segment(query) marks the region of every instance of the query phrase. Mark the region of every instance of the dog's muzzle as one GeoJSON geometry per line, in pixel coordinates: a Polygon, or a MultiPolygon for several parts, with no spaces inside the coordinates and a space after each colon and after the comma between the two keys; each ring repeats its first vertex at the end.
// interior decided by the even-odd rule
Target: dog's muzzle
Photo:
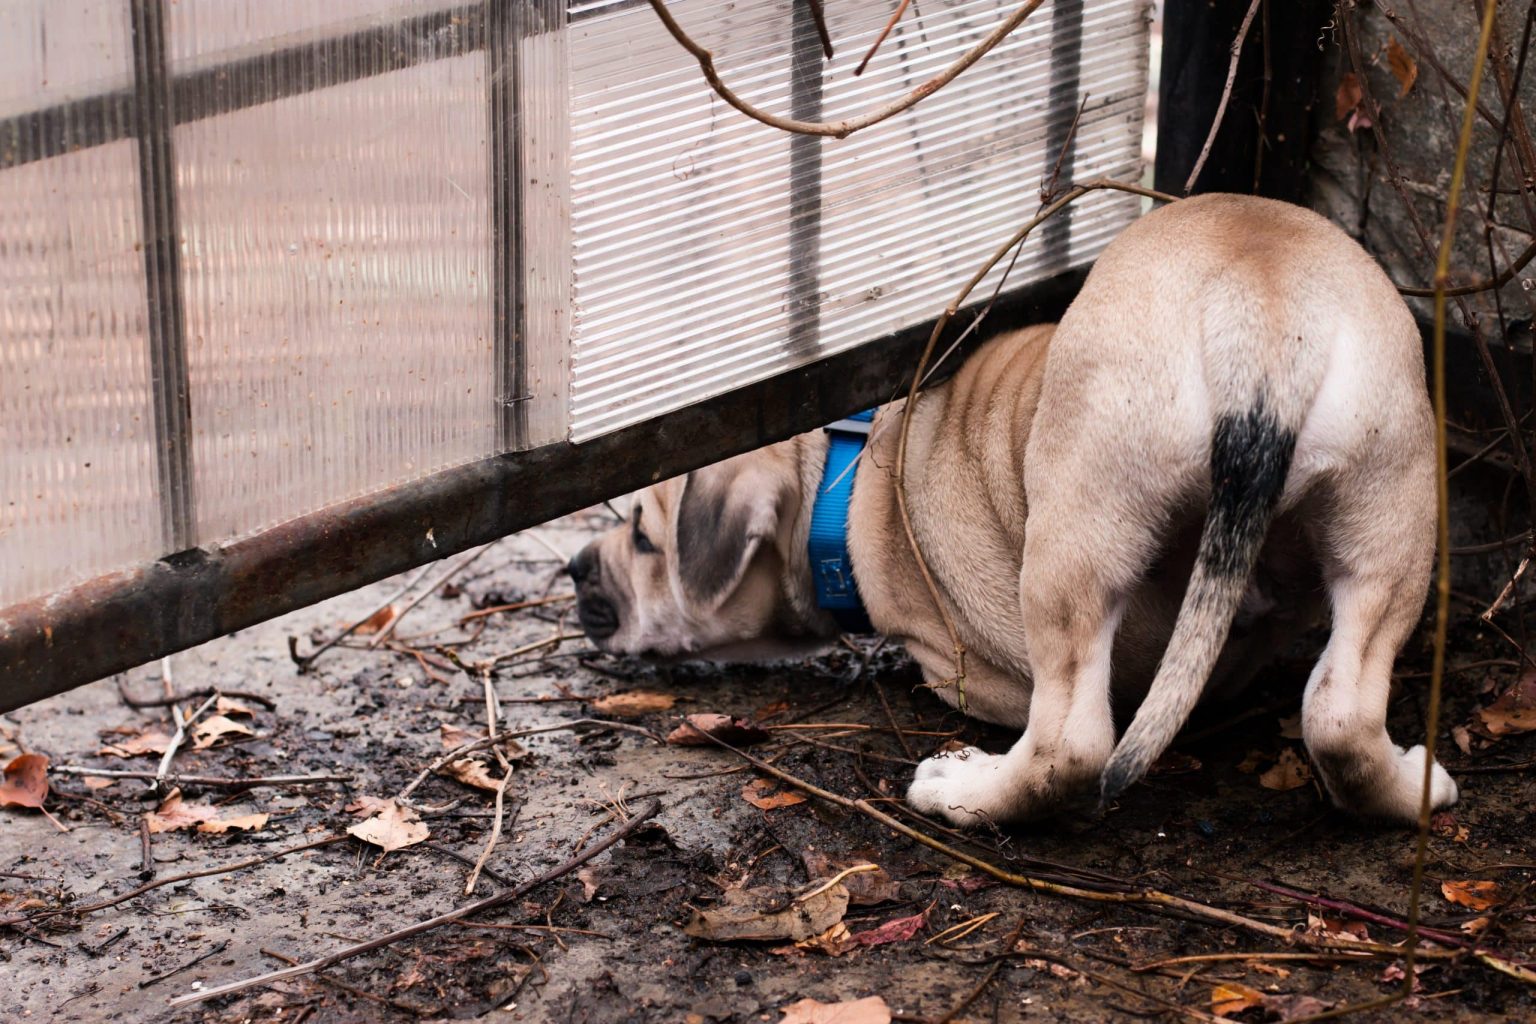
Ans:
{"type": "Polygon", "coordinates": [[[566,570],[576,587],[578,620],[587,636],[596,642],[607,639],[616,633],[619,627],[618,611],[614,603],[600,592],[601,564],[593,545],[588,545],[569,561],[566,570]]]}

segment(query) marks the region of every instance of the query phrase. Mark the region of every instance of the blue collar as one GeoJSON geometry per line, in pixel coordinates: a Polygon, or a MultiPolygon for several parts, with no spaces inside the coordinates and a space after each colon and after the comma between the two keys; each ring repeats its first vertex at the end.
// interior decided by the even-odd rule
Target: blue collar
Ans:
{"type": "Polygon", "coordinates": [[[855,473],[853,464],[867,443],[874,410],[866,410],[827,426],[828,447],[825,465],[813,508],[809,533],[808,552],[818,607],[830,613],[842,631],[849,633],[874,632],[857,590],[847,544],[847,520],[855,473]]]}

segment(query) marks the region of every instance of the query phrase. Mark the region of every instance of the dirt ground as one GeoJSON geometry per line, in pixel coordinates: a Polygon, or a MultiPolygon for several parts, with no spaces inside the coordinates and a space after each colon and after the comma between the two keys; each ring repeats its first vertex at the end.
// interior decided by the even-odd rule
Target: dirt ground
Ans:
{"type": "MultiPolygon", "coordinates": [[[[1401,988],[1399,958],[1308,954],[1278,938],[1129,902],[1096,902],[1004,885],[851,809],[790,797],[723,750],[660,743],[684,714],[717,712],[756,719],[769,737],[751,749],[797,777],[895,813],[913,762],[955,736],[1000,750],[1011,737],[967,722],[919,688],[911,663],[868,638],[795,665],[654,667],[592,654],[562,600],[458,622],[474,610],[567,594],[553,551],[568,555],[613,519],[601,508],[501,542],[399,622],[408,650],[367,649],[361,633],[299,675],[288,651],[291,637],[303,652],[378,608],[409,576],[365,589],[172,658],[176,693],[217,688],[250,712],[224,705],[233,730],[175,755],[172,773],[227,779],[317,773],[349,781],[245,788],[183,782],[179,809],[140,780],[99,781],[55,771],[65,765],[154,772],[156,754],[126,755],[174,729],[165,707],[130,707],[165,692],[160,666],[149,666],[0,718],[0,761],[31,751],[50,758],[54,824],[35,810],[0,809],[0,1019],[7,1021],[405,1021],[409,1020],[774,1022],[805,997],[833,1003],[880,995],[898,1020],[1091,1021],[1170,1017],[1272,1020],[1378,999],[1401,988]],[[505,794],[506,823],[472,897],[465,882],[493,827],[495,793],[436,775],[411,794],[430,838],[389,853],[344,833],[409,784],[433,759],[487,725],[485,689],[473,665],[500,656],[493,680],[504,728],[531,728],[599,718],[635,728],[570,727],[524,737],[505,794]],[[501,907],[298,977],[175,1008],[169,1000],[333,952],[528,880],[600,840],[655,799],[660,813],[592,862],[501,907]],[[822,938],[723,942],[685,932],[693,913],[754,896],[750,927],[772,931],[790,908],[826,910],[813,885],[866,862],[882,870],[842,876],[850,903],[815,923],[822,938]],[[140,831],[155,811],[169,825],[269,814],[257,829],[140,831]],[[236,870],[177,879],[339,835],[339,841],[236,870]],[[113,906],[90,907],[155,881],[171,881],[113,906]]],[[[1104,815],[1075,814],[1008,834],[942,838],[1003,869],[1109,888],[1155,887],[1268,925],[1398,944],[1407,904],[1416,839],[1332,812],[1308,776],[1291,723],[1309,664],[1283,660],[1246,702],[1199,718],[1156,772],[1104,815]]],[[[1440,743],[1463,800],[1435,823],[1426,864],[1424,922],[1524,964],[1536,960],[1535,733],[1452,737],[1515,680],[1503,662],[1452,674],[1440,743]]],[[[1355,1020],[1536,1020],[1536,989],[1466,956],[1426,961],[1410,1003],[1352,1013],[1355,1020]]],[[[1413,743],[1422,729],[1428,630],[1406,652],[1392,718],[1396,737],[1413,743]]],[[[1449,659],[1458,666],[1511,656],[1459,603],[1449,659]]],[[[455,562],[426,570],[418,594],[455,562]]],[[[501,764],[481,754],[490,780],[502,778],[501,764]]]]}

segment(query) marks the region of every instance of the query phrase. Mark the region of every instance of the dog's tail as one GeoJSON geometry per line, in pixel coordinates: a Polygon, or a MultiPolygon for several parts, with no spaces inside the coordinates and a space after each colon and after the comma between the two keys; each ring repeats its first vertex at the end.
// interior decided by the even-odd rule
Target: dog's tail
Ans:
{"type": "Polygon", "coordinates": [[[1211,494],[1196,560],[1170,640],[1150,690],[1107,763],[1101,781],[1101,800],[1108,803],[1141,777],[1168,746],[1195,707],[1225,642],[1283,491],[1296,443],[1296,432],[1266,407],[1262,390],[1247,412],[1219,415],[1213,432],[1210,464],[1211,494]]]}

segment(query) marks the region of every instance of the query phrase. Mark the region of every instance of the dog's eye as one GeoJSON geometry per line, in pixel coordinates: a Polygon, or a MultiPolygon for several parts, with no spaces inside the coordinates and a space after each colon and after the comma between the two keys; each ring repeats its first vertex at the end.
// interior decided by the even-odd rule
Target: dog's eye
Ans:
{"type": "Polygon", "coordinates": [[[659,550],[641,528],[640,524],[641,516],[641,510],[637,506],[632,521],[632,539],[636,552],[640,554],[656,554],[659,550]]]}

